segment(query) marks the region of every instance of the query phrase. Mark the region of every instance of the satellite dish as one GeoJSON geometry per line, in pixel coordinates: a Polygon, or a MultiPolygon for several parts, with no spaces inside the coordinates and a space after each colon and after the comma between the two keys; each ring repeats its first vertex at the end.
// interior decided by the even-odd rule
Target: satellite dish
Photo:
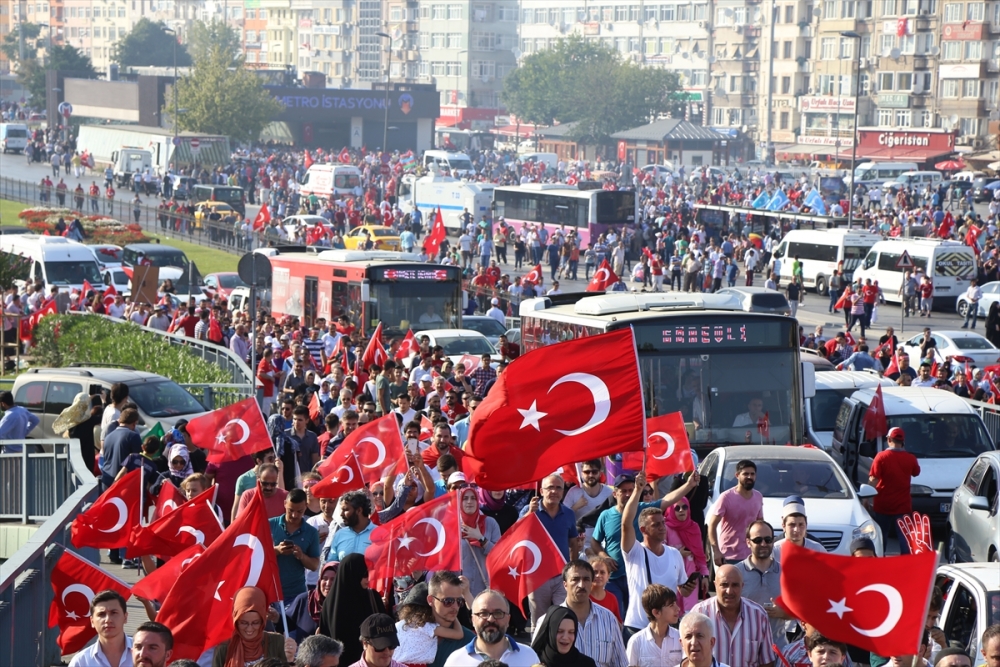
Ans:
{"type": "Polygon", "coordinates": [[[515,58],[516,59],[520,59],[522,55],[522,52],[519,48],[515,47],[510,50],[515,58]]]}
{"type": "Polygon", "coordinates": [[[747,133],[749,129],[748,125],[742,125],[741,130],[745,135],[747,133]]]}
{"type": "Polygon", "coordinates": [[[890,57],[891,51],[892,50],[888,48],[884,48],[880,54],[884,57],[890,57]]]}
{"type": "Polygon", "coordinates": [[[725,89],[720,86],[714,90],[714,94],[718,96],[726,96],[727,94],[725,90],[725,89]]]}
{"type": "Polygon", "coordinates": [[[686,51],[681,54],[681,57],[685,59],[689,59],[690,58],[690,54],[686,51]]]}
{"type": "Polygon", "coordinates": [[[726,7],[723,11],[724,15],[728,18],[732,18],[734,16],[734,12],[732,8],[731,8],[726,7]]]}
{"type": "Polygon", "coordinates": [[[900,49],[896,48],[891,49],[891,50],[889,55],[891,59],[896,60],[898,60],[901,54],[901,53],[900,49]]]}
{"type": "Polygon", "coordinates": [[[940,52],[940,50],[938,46],[932,46],[928,51],[929,55],[933,56],[937,56],[940,52]]]}
{"type": "Polygon", "coordinates": [[[959,120],[959,116],[955,114],[953,114],[949,117],[949,121],[952,126],[957,124],[959,120]]]}
{"type": "Polygon", "coordinates": [[[817,18],[821,18],[822,16],[822,9],[819,7],[815,7],[813,11],[813,15],[817,18]]]}
{"type": "Polygon", "coordinates": [[[708,59],[708,61],[710,64],[714,64],[717,60],[718,59],[714,56],[710,56],[708,59]]]}

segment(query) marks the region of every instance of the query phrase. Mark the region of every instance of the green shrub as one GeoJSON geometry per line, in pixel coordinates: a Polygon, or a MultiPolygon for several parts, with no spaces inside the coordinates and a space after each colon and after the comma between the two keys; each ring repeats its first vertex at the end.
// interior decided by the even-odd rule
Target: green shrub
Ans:
{"type": "Polygon", "coordinates": [[[143,331],[135,324],[122,322],[117,323],[96,315],[51,315],[41,319],[34,332],[35,346],[31,349],[32,365],[42,367],[62,367],[74,362],[82,364],[112,364],[129,365],[140,371],[156,373],[180,383],[227,383],[232,381],[230,375],[217,366],[202,359],[181,345],[173,345],[160,337],[143,331]]]}

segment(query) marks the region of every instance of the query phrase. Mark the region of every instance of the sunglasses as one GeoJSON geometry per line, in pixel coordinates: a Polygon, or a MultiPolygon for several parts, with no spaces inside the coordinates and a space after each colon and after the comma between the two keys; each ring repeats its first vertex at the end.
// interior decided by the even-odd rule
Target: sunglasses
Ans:
{"type": "Polygon", "coordinates": [[[185,465],[186,462],[182,459],[175,459],[171,461],[171,465],[180,466],[185,465]]]}
{"type": "Polygon", "coordinates": [[[673,508],[675,512],[685,512],[689,509],[687,505],[674,505],[673,508]]]}
{"type": "Polygon", "coordinates": [[[273,488],[277,487],[277,482],[260,482],[261,487],[266,488],[273,488]]]}
{"type": "Polygon", "coordinates": [[[453,606],[457,604],[462,606],[464,603],[464,598],[460,597],[451,597],[439,598],[435,596],[430,596],[437,600],[443,605],[447,607],[453,606]]]}
{"type": "Polygon", "coordinates": [[[766,544],[764,545],[772,544],[775,538],[772,537],[758,537],[754,538],[750,538],[750,540],[753,544],[757,545],[766,544]]]}

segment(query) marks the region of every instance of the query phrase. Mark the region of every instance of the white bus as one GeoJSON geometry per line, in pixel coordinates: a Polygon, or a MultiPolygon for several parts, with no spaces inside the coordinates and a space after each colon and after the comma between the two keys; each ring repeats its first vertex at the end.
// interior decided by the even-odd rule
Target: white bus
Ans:
{"type": "Polygon", "coordinates": [[[544,184],[531,183],[518,186],[494,188],[494,221],[502,216],[507,223],[518,229],[526,224],[542,224],[550,233],[560,229],[566,232],[575,228],[583,249],[600,235],[612,228],[619,230],[624,227],[633,227],[637,219],[637,199],[634,191],[592,189],[584,190],[565,184],[544,184]]]}
{"type": "Polygon", "coordinates": [[[853,231],[845,229],[826,229],[814,230],[803,229],[789,231],[772,253],[773,257],[781,260],[782,264],[781,272],[783,277],[791,276],[793,262],[797,258],[803,263],[803,286],[815,288],[819,294],[828,295],[829,279],[834,270],[840,270],[847,281],[851,280],[852,275],[872,246],[881,239],[880,235],[862,231],[853,231]]]}
{"type": "Polygon", "coordinates": [[[315,164],[310,166],[302,182],[300,192],[303,196],[316,195],[321,201],[328,201],[340,196],[356,194],[360,193],[361,179],[361,173],[358,168],[348,165],[326,164],[315,164]]]}

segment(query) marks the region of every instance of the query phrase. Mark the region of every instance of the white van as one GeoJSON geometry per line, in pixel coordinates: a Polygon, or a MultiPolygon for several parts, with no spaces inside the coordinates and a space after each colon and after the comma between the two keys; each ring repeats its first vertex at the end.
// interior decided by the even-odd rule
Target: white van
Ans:
{"type": "Polygon", "coordinates": [[[420,178],[404,177],[398,191],[400,209],[405,213],[411,213],[418,208],[423,214],[426,227],[432,226],[434,213],[439,207],[442,211],[442,217],[448,231],[460,230],[462,226],[461,219],[464,210],[468,210],[478,222],[483,214],[490,216],[493,200],[494,184],[468,181],[452,178],[431,173],[420,178]]]}
{"type": "Polygon", "coordinates": [[[864,280],[870,278],[879,285],[886,300],[892,302],[901,302],[900,288],[904,277],[904,270],[895,267],[905,249],[917,268],[930,277],[933,285],[933,307],[954,308],[958,296],[967,288],[969,280],[976,277],[976,263],[973,249],[962,242],[920,238],[922,239],[888,239],[877,242],[868,252],[861,266],[854,272],[854,278],[864,280]]]}
{"type": "Polygon", "coordinates": [[[782,260],[782,274],[791,274],[791,265],[797,256],[803,264],[803,282],[805,287],[814,287],[818,293],[824,295],[828,294],[830,276],[834,270],[842,269],[846,279],[850,280],[852,275],[868,252],[882,237],[869,232],[835,228],[831,229],[810,230],[804,229],[789,231],[772,253],[774,257],[782,260]]]}
{"type": "Polygon", "coordinates": [[[557,171],[559,159],[557,153],[533,152],[528,152],[518,155],[518,159],[523,164],[530,162],[540,163],[545,165],[548,170],[557,171]]]}
{"type": "Polygon", "coordinates": [[[304,196],[314,195],[324,202],[346,195],[358,194],[361,184],[361,173],[359,169],[353,166],[336,164],[315,164],[309,167],[301,184],[300,193],[304,196]]]}
{"type": "Polygon", "coordinates": [[[423,155],[423,166],[430,171],[434,171],[432,165],[436,166],[439,171],[447,169],[453,177],[472,176],[475,172],[472,162],[468,155],[463,153],[438,150],[426,150],[423,155]]]}
{"type": "MultiPolygon", "coordinates": [[[[961,484],[973,462],[979,454],[996,449],[979,415],[968,401],[951,393],[931,388],[903,387],[882,387],[883,402],[889,428],[901,427],[905,436],[905,449],[919,459],[921,473],[910,481],[914,510],[929,515],[934,528],[942,528],[946,525],[954,491],[961,484]]],[[[886,445],[884,438],[864,440],[863,418],[875,395],[874,388],[860,389],[843,401],[834,426],[831,456],[843,467],[851,481],[857,484],[867,483],[873,459],[886,445]]]]}
{"type": "Polygon", "coordinates": [[[5,155],[8,151],[16,152],[22,152],[27,147],[29,134],[29,130],[26,124],[8,123],[2,123],[0,126],[0,147],[5,155]]]}
{"type": "Polygon", "coordinates": [[[15,273],[15,283],[20,287],[40,283],[44,283],[46,295],[52,285],[68,291],[72,289],[81,290],[85,280],[96,288],[103,284],[103,278],[98,264],[91,250],[83,244],[57,236],[47,236],[30,234],[18,235],[0,235],[0,251],[6,255],[21,256],[24,260],[15,273]]]}
{"type": "Polygon", "coordinates": [[[810,443],[830,453],[835,423],[843,400],[854,394],[858,389],[869,388],[873,389],[879,385],[886,387],[895,386],[894,382],[871,371],[846,371],[816,371],[815,376],[815,395],[805,399],[805,424],[806,436],[810,443]]]}
{"type": "Polygon", "coordinates": [[[903,188],[911,188],[918,191],[923,191],[927,185],[936,188],[941,185],[943,178],[940,172],[934,171],[907,171],[892,179],[885,182],[883,187],[887,190],[894,191],[903,188]]]}
{"type": "Polygon", "coordinates": [[[855,167],[854,178],[855,184],[870,187],[874,185],[881,185],[885,182],[896,178],[905,172],[918,170],[919,166],[914,162],[865,162],[855,167]]]}

